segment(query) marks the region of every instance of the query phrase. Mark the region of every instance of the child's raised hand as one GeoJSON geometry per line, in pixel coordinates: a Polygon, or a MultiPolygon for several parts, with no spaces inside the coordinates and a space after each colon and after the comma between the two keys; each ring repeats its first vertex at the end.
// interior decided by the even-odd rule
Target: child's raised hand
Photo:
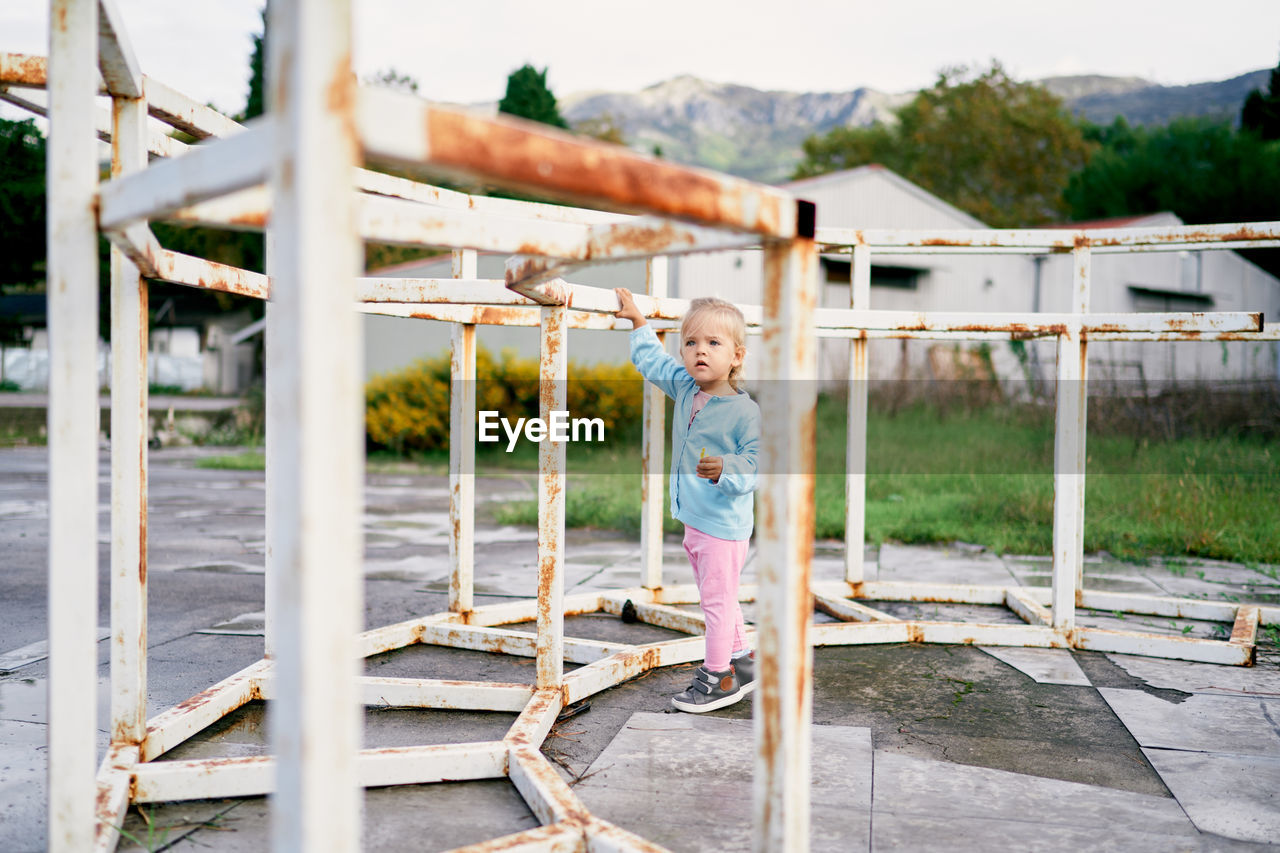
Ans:
{"type": "Polygon", "coordinates": [[[723,462],[722,457],[716,456],[704,456],[699,461],[696,469],[696,473],[698,477],[710,480],[713,484],[718,482],[723,470],[723,462]]]}
{"type": "Polygon", "coordinates": [[[630,291],[625,288],[615,288],[615,293],[620,303],[620,308],[616,315],[619,319],[630,320],[634,328],[638,328],[646,324],[646,320],[636,305],[630,291]]]}

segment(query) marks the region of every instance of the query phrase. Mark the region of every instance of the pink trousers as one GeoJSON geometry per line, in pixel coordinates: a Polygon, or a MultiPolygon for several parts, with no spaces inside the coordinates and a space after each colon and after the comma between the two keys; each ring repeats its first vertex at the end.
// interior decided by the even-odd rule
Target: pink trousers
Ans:
{"type": "Polygon", "coordinates": [[[686,525],[683,545],[691,563],[706,624],[705,643],[705,667],[712,672],[723,672],[729,668],[731,653],[748,649],[744,622],[738,599],[739,583],[749,544],[748,540],[737,541],[720,539],[686,525]]]}

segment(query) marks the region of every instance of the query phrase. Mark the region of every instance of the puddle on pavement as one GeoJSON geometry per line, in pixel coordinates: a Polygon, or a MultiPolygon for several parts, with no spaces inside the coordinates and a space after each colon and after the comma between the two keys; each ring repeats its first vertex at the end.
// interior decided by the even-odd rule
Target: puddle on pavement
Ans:
{"type": "Polygon", "coordinates": [[[220,562],[180,567],[175,571],[200,571],[217,573],[240,574],[263,574],[266,569],[262,566],[232,562],[220,562]]]}
{"type": "Polygon", "coordinates": [[[48,516],[48,501],[7,500],[9,501],[0,501],[0,516],[42,518],[48,516]]]}
{"type": "MultiPolygon", "coordinates": [[[[14,678],[0,681],[0,719],[13,722],[46,724],[48,719],[48,683],[46,678],[14,678]]],[[[110,688],[109,678],[102,677],[97,680],[98,723],[100,728],[105,726],[109,714],[110,688]]]]}

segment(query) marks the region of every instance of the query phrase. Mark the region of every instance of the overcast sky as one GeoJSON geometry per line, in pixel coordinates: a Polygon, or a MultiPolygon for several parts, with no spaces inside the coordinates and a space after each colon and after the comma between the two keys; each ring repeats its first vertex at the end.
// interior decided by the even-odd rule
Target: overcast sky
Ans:
{"type": "MultiPolygon", "coordinates": [[[[549,69],[548,82],[558,96],[589,90],[633,91],[686,72],[713,81],[792,91],[842,91],[864,86],[897,93],[929,85],[943,66],[985,64],[996,58],[1018,78],[1087,73],[1144,77],[1165,85],[1217,80],[1276,65],[1280,57],[1280,0],[1074,0],[1062,3],[1043,0],[856,0],[679,0],[647,0],[638,4],[574,0],[454,0],[438,4],[417,0],[354,0],[356,66],[361,78],[388,67],[417,78],[423,97],[464,104],[500,99],[508,73],[526,62],[549,69]]],[[[244,108],[252,36],[260,27],[261,0],[116,0],[144,72],[231,114],[244,108]]],[[[0,1],[0,52],[47,53],[47,3],[40,0],[0,1]]]]}

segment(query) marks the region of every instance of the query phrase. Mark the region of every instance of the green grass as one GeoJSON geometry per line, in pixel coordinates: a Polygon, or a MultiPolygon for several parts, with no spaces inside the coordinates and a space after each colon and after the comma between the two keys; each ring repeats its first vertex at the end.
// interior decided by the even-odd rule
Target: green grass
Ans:
{"type": "Polygon", "coordinates": [[[265,456],[263,451],[248,450],[240,453],[207,457],[197,460],[196,467],[207,469],[232,470],[265,470],[265,456]]]}
{"type": "MultiPolygon", "coordinates": [[[[918,405],[893,415],[874,410],[869,418],[866,523],[868,541],[920,543],[964,541],[983,545],[999,553],[1050,554],[1052,545],[1053,489],[1053,412],[994,407],[946,412],[918,405]]],[[[1233,437],[1150,442],[1091,432],[1087,439],[1085,550],[1105,551],[1126,559],[1181,555],[1255,563],[1280,562],[1280,443],[1233,437]]],[[[568,450],[569,487],[566,494],[566,524],[638,533],[640,522],[639,432],[635,428],[611,437],[608,446],[571,445],[568,450]]],[[[845,413],[842,401],[826,398],[820,400],[817,432],[816,533],[821,538],[844,538],[845,413]]],[[[490,444],[477,447],[477,473],[530,472],[537,469],[537,447],[522,440],[512,454],[490,444]]],[[[369,471],[448,474],[448,452],[438,451],[406,459],[389,453],[370,453],[369,471]]],[[[263,455],[253,451],[200,460],[201,467],[243,470],[262,469],[263,455]]],[[[497,507],[499,523],[537,524],[535,501],[523,501],[497,507]]],[[[664,528],[676,533],[683,527],[671,518],[664,487],[664,528]]]]}
{"type": "MultiPolygon", "coordinates": [[[[999,553],[1050,554],[1052,545],[1053,489],[1053,413],[995,408],[941,412],[919,405],[891,416],[874,410],[868,421],[867,540],[918,543],[962,541],[984,545],[999,553]]],[[[1280,445],[1239,438],[1188,439],[1157,443],[1094,433],[1088,436],[1085,547],[1089,552],[1106,551],[1126,559],[1180,555],[1259,563],[1280,561],[1280,445]]],[[[566,517],[568,526],[611,528],[632,532],[639,528],[639,474],[639,447],[602,453],[586,447],[571,447],[566,517]]],[[[825,398],[819,404],[816,493],[816,533],[821,538],[843,539],[845,506],[844,413],[842,402],[825,398]]],[[[504,523],[536,523],[536,505],[530,501],[500,507],[497,518],[504,523]]],[[[676,532],[681,526],[665,515],[666,530],[676,532]]]]}

